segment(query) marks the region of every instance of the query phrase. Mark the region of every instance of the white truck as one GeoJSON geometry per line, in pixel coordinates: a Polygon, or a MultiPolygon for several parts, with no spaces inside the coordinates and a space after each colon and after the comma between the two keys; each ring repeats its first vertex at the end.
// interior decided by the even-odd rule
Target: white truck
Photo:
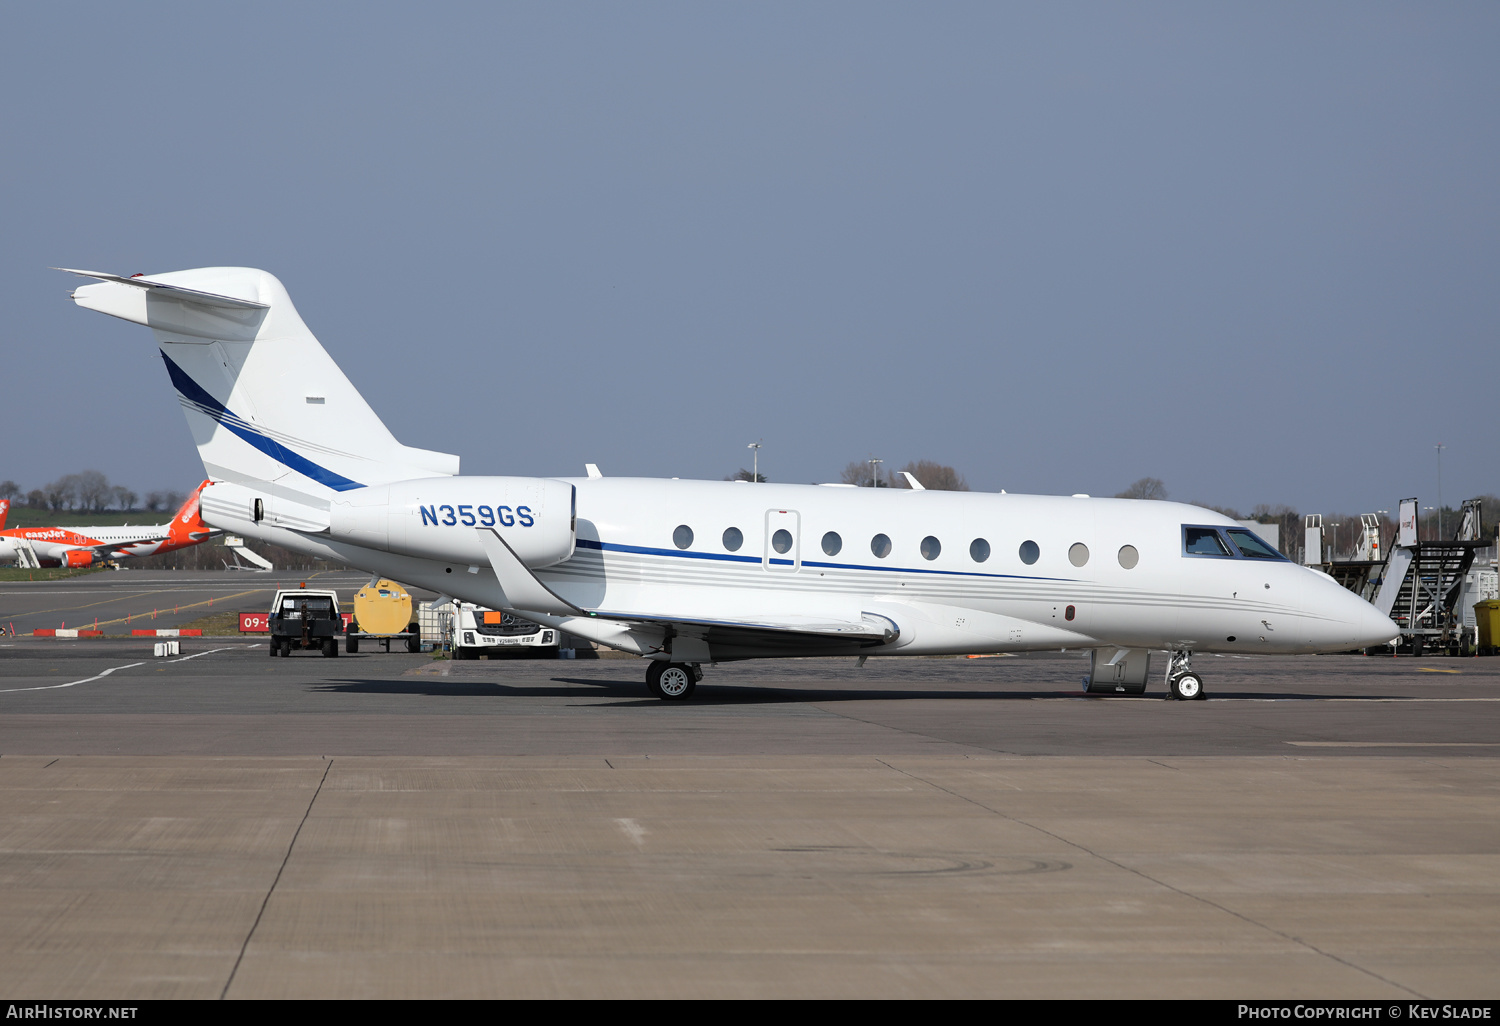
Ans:
{"type": "Polygon", "coordinates": [[[486,609],[470,603],[459,603],[452,627],[452,655],[454,659],[475,659],[484,656],[492,657],[505,652],[530,654],[535,656],[557,658],[561,633],[554,629],[541,626],[510,613],[486,609]]]}

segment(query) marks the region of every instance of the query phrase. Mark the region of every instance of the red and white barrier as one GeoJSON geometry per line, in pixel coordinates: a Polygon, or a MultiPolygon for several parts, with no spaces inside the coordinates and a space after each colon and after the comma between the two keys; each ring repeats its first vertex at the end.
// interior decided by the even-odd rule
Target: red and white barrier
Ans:
{"type": "Polygon", "coordinates": [[[144,629],[133,629],[131,633],[135,636],[156,637],[171,637],[202,636],[202,629],[158,629],[154,630],[144,629]]]}
{"type": "Polygon", "coordinates": [[[79,638],[96,637],[104,637],[104,632],[98,630],[57,628],[59,629],[37,629],[33,630],[33,636],[41,637],[79,638]]]}

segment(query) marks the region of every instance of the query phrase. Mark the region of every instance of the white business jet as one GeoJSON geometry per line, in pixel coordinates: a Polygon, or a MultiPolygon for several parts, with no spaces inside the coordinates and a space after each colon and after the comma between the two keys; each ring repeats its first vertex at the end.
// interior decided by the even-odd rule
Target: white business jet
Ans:
{"type": "Polygon", "coordinates": [[[400,445],[306,327],[279,280],[262,270],[222,267],[131,277],[75,271],[98,281],[71,294],[79,306],[151,327],[211,482],[201,493],[202,516],[209,525],[527,618],[648,660],[646,686],[662,699],[687,699],[709,662],[783,656],[925,655],[1087,649],[1094,653],[1086,690],[1116,694],[1144,691],[1151,650],[1166,650],[1168,697],[1202,698],[1203,680],[1190,666],[1193,652],[1308,654],[1384,644],[1400,632],[1392,621],[1329,577],[1291,562],[1233,520],[1201,508],[1161,501],[621,478],[548,478],[459,476],[459,457],[400,445]]]}

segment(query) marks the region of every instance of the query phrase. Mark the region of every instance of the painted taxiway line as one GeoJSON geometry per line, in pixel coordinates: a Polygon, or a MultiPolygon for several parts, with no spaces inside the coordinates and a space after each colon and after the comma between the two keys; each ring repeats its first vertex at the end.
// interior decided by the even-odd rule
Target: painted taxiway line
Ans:
{"type": "MultiPolygon", "coordinates": [[[[109,668],[93,676],[74,681],[51,685],[22,688],[0,689],[0,693],[7,693],[57,689],[70,687],[99,680],[119,670],[145,665],[147,661],[142,661],[109,668]]],[[[166,662],[175,663],[197,658],[218,652],[227,651],[237,648],[255,646],[225,646],[186,656],[166,660],[166,662]]]]}
{"type": "Polygon", "coordinates": [[[1365,742],[1343,741],[1285,741],[1286,744],[1302,747],[1345,748],[1381,748],[1396,747],[1400,748],[1417,747],[1427,748],[1466,747],[1500,747],[1500,743],[1470,742],[1365,742]]]}

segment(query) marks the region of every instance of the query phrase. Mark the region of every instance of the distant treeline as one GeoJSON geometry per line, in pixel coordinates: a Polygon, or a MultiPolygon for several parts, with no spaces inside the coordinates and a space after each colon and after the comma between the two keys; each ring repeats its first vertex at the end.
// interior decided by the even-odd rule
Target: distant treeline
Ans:
{"type": "Polygon", "coordinates": [[[64,475],[55,481],[26,492],[13,480],[0,481],[0,497],[31,508],[57,511],[68,510],[99,513],[111,510],[123,511],[175,512],[186,499],[187,492],[172,490],[148,492],[143,499],[138,493],[123,485],[112,485],[105,474],[96,470],[85,470],[78,473],[64,475]]]}

